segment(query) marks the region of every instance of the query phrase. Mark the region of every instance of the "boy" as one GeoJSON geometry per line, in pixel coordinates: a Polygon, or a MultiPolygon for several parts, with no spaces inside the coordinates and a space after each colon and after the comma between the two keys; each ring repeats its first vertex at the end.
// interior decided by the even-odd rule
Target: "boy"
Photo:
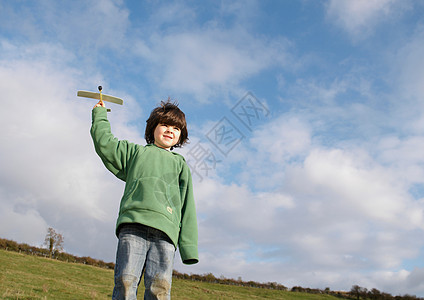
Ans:
{"type": "Polygon", "coordinates": [[[91,133],[96,151],[106,167],[117,177],[126,182],[124,193],[121,200],[119,214],[116,226],[116,233],[119,239],[117,248],[115,272],[115,283],[112,299],[136,299],[138,285],[144,272],[145,294],[143,299],[170,299],[174,255],[177,245],[184,264],[194,264],[198,262],[197,235],[197,221],[193,193],[191,173],[183,157],[171,151],[174,147],[180,147],[187,142],[188,138],[185,116],[177,104],[173,104],[168,100],[152,111],[148,119],[145,132],[146,146],[137,145],[124,140],[120,141],[113,136],[104,103],[100,101],[93,107],[91,133]]]}

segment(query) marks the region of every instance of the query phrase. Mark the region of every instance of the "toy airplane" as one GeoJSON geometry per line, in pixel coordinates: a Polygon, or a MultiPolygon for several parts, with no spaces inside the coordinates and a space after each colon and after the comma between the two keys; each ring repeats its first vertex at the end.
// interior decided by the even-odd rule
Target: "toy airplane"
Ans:
{"type": "MultiPolygon", "coordinates": [[[[92,92],[86,91],[79,91],[77,92],[77,96],[81,97],[97,99],[103,102],[104,101],[111,102],[117,104],[123,105],[123,100],[120,98],[108,95],[106,95],[102,94],[102,86],[98,86],[99,93],[92,92]]],[[[108,109],[109,112],[112,110],[108,109]]]]}

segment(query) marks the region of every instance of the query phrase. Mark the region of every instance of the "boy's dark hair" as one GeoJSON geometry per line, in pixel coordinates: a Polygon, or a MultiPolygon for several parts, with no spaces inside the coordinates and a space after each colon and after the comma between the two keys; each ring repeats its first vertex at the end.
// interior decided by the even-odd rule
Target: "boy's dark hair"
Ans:
{"type": "Polygon", "coordinates": [[[177,102],[171,103],[170,97],[166,102],[161,100],[161,105],[153,109],[149,117],[146,122],[145,137],[147,144],[154,144],[154,132],[158,124],[164,124],[177,127],[180,129],[180,138],[178,142],[174,147],[180,147],[188,142],[188,137],[187,126],[186,122],[185,115],[179,108],[177,102]]]}

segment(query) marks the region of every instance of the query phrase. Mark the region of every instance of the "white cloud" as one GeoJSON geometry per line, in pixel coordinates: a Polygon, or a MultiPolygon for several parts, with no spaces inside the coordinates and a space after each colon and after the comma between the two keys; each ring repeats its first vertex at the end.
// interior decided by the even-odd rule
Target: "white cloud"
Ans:
{"type": "Polygon", "coordinates": [[[422,133],[424,126],[424,105],[421,100],[424,92],[424,63],[421,54],[424,50],[424,25],[419,25],[412,36],[408,38],[404,44],[400,45],[399,49],[388,58],[393,60],[393,68],[390,76],[390,80],[397,83],[395,91],[396,93],[396,98],[394,102],[401,118],[409,118],[413,122],[407,122],[403,126],[417,133],[422,133]]]}
{"type": "Polygon", "coordinates": [[[400,138],[396,136],[389,136],[382,138],[375,146],[375,150],[378,154],[379,162],[385,165],[389,165],[394,170],[395,170],[399,177],[399,182],[404,182],[408,184],[424,184],[424,158],[422,154],[422,150],[424,146],[424,138],[421,136],[415,135],[411,135],[404,138],[400,138]]]}
{"type": "Polygon", "coordinates": [[[295,163],[303,160],[308,153],[311,146],[311,130],[308,123],[301,119],[302,117],[292,114],[283,114],[272,119],[256,128],[247,142],[237,147],[228,157],[224,164],[230,164],[233,162],[237,162],[244,166],[242,170],[239,170],[238,179],[244,182],[248,182],[252,186],[261,189],[274,189],[280,186],[284,178],[285,169],[288,163],[295,163]]]}
{"type": "Polygon", "coordinates": [[[162,89],[169,89],[175,92],[194,94],[199,101],[205,101],[212,95],[218,95],[227,90],[235,89],[241,81],[272,66],[288,64],[286,57],[288,45],[286,41],[271,41],[256,38],[249,33],[242,29],[222,30],[218,28],[208,28],[203,30],[196,30],[161,35],[153,34],[149,37],[149,42],[139,41],[135,43],[134,52],[148,60],[154,65],[149,68],[151,75],[162,89]]]}
{"type": "MultiPolygon", "coordinates": [[[[415,216],[418,206],[413,205],[413,201],[407,192],[407,186],[404,181],[399,181],[396,173],[390,169],[382,167],[375,163],[362,151],[354,151],[350,153],[345,151],[335,149],[333,150],[313,150],[306,159],[303,168],[295,170],[291,178],[308,178],[307,193],[325,195],[334,201],[338,199],[343,200],[343,206],[336,205],[346,213],[359,213],[378,222],[388,222],[395,226],[403,228],[423,228],[422,217],[415,216]]],[[[294,179],[288,179],[301,189],[294,179]]],[[[418,211],[422,214],[422,210],[418,211]]]]}
{"type": "Polygon", "coordinates": [[[7,191],[2,186],[0,194],[0,216],[1,220],[0,236],[3,238],[8,238],[20,242],[25,242],[31,245],[42,245],[48,225],[33,205],[34,201],[31,197],[31,195],[25,195],[23,192],[19,197],[7,191]],[[27,229],[31,227],[31,231],[27,229]]]}
{"type": "Polygon", "coordinates": [[[424,268],[415,268],[411,271],[403,269],[396,271],[380,271],[374,272],[372,276],[377,284],[381,287],[381,291],[393,291],[393,295],[421,295],[424,287],[424,268]]]}
{"type": "Polygon", "coordinates": [[[250,140],[251,145],[258,149],[258,152],[268,158],[272,163],[282,163],[295,157],[305,155],[305,151],[308,151],[311,145],[311,130],[306,122],[302,121],[299,116],[296,116],[287,114],[274,119],[259,128],[253,134],[253,136],[250,140]]]}
{"type": "Polygon", "coordinates": [[[103,47],[110,48],[117,50],[122,49],[125,44],[125,38],[124,37],[128,24],[129,11],[122,7],[122,1],[103,0],[101,1],[77,1],[60,3],[48,0],[35,3],[2,3],[2,8],[0,14],[2,21],[2,25],[7,28],[13,29],[17,39],[20,39],[18,33],[25,36],[25,40],[40,42],[50,40],[51,38],[65,45],[71,46],[79,51],[94,51],[99,48],[103,47]]]}
{"type": "Polygon", "coordinates": [[[406,1],[390,0],[375,0],[371,1],[365,0],[358,0],[354,1],[344,0],[329,0],[327,4],[327,17],[343,29],[355,40],[360,40],[373,34],[376,26],[380,23],[387,20],[392,20],[400,15],[403,11],[409,7],[409,3],[406,1]]]}

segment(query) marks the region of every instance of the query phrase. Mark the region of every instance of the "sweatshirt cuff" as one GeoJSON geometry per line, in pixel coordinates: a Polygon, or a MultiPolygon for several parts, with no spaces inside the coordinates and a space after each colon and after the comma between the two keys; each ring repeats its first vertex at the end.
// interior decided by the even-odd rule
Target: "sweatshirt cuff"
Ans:
{"type": "Polygon", "coordinates": [[[185,264],[195,264],[199,262],[198,254],[198,250],[197,246],[193,245],[187,245],[185,246],[180,246],[179,250],[182,261],[185,264]]]}
{"type": "Polygon", "coordinates": [[[107,109],[104,107],[95,107],[94,109],[93,107],[92,114],[92,119],[94,120],[95,117],[100,116],[107,116],[107,109]]]}

